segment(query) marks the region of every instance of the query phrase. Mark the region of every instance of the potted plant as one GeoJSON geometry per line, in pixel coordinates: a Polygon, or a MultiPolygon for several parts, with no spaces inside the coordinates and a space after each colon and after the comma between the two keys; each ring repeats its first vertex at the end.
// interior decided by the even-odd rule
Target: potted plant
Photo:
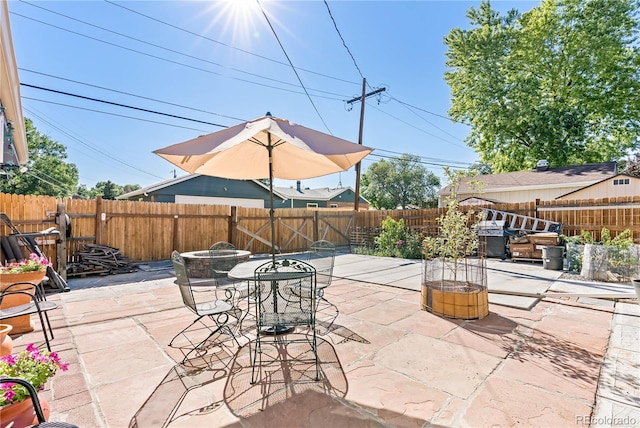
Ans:
{"type": "MultiPolygon", "coordinates": [[[[488,315],[488,297],[486,268],[484,256],[479,249],[480,243],[477,231],[481,217],[472,209],[462,210],[456,195],[462,178],[467,176],[465,172],[444,170],[450,182],[450,193],[446,201],[446,212],[438,218],[439,228],[437,237],[427,237],[423,242],[422,309],[444,316],[463,319],[482,318],[488,315]]],[[[480,192],[480,182],[470,179],[467,184],[480,192]]]]}
{"type": "MultiPolygon", "coordinates": [[[[64,371],[68,370],[68,364],[61,361],[57,353],[53,352],[42,351],[30,343],[25,349],[18,353],[0,357],[0,377],[16,377],[24,379],[31,383],[37,391],[44,389],[44,384],[60,370],[64,371]]],[[[9,426],[28,426],[37,422],[30,397],[27,389],[14,383],[0,383],[0,419],[2,427],[9,426]]],[[[39,399],[46,417],[49,412],[49,406],[45,399],[39,399]]]]}
{"type": "MultiPolygon", "coordinates": [[[[49,260],[32,252],[28,258],[20,262],[10,263],[0,267],[0,292],[4,292],[12,284],[24,282],[38,285],[42,282],[50,265],[49,260]]],[[[2,322],[13,326],[12,334],[28,333],[34,330],[31,320],[30,315],[24,315],[22,316],[6,319],[2,322]]],[[[15,294],[4,297],[0,303],[0,308],[5,309],[15,306],[29,303],[31,300],[29,296],[25,294],[15,294]]],[[[34,288],[28,284],[18,286],[11,287],[11,291],[26,290],[34,288]]]]}
{"type": "Polygon", "coordinates": [[[47,268],[51,265],[49,261],[46,257],[42,257],[34,253],[31,253],[28,258],[19,262],[10,263],[0,267],[0,285],[5,286],[17,282],[29,282],[40,283],[46,274],[47,268]]]}

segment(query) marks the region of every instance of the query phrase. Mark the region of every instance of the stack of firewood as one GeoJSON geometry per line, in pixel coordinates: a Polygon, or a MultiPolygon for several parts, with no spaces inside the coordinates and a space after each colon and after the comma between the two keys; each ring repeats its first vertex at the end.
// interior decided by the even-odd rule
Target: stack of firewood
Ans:
{"type": "Polygon", "coordinates": [[[103,245],[91,244],[84,244],[82,250],[73,254],[73,262],[67,265],[67,276],[83,276],[89,274],[114,274],[134,272],[138,269],[130,262],[128,258],[120,254],[119,249],[103,245]]]}

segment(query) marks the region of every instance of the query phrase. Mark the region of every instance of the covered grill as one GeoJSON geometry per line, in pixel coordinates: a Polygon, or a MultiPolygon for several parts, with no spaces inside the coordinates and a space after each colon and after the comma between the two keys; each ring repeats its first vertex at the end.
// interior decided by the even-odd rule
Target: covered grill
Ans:
{"type": "Polygon", "coordinates": [[[507,258],[507,243],[509,234],[506,228],[506,222],[501,220],[491,220],[487,221],[481,221],[478,226],[478,235],[486,250],[486,257],[502,258],[503,259],[507,258]]]}

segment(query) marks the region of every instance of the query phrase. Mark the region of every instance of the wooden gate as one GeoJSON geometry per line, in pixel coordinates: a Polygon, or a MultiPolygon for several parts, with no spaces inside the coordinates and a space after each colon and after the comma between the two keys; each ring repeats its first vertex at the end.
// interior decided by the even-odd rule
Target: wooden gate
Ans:
{"type": "MultiPolygon", "coordinates": [[[[348,247],[350,243],[349,234],[354,221],[354,215],[352,211],[320,210],[299,209],[274,209],[275,248],[277,253],[286,253],[302,251],[306,250],[313,241],[324,239],[333,242],[339,247],[348,247]]],[[[234,227],[233,226],[234,235],[232,241],[236,243],[236,247],[251,251],[255,254],[271,252],[271,232],[269,209],[246,208],[238,207],[232,212],[234,227]]]]}

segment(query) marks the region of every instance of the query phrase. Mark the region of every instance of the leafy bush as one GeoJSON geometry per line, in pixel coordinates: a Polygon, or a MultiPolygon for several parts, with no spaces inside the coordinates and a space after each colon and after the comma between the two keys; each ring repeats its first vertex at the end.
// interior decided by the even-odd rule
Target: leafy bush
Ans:
{"type": "Polygon", "coordinates": [[[375,239],[376,245],[375,255],[380,256],[414,259],[421,259],[422,243],[422,239],[420,234],[413,232],[404,223],[403,218],[397,221],[388,216],[382,223],[382,229],[380,235],[375,239]]]}
{"type": "Polygon", "coordinates": [[[597,246],[597,250],[591,253],[591,267],[602,272],[608,271],[619,276],[623,279],[629,276],[631,271],[636,270],[638,265],[637,252],[632,250],[633,242],[629,228],[615,237],[611,237],[610,231],[604,226],[601,231],[601,240],[597,242],[593,235],[587,231],[582,231],[580,235],[571,237],[561,236],[567,245],[567,255],[569,270],[573,272],[581,272],[584,261],[584,245],[589,244],[597,246]]]}

